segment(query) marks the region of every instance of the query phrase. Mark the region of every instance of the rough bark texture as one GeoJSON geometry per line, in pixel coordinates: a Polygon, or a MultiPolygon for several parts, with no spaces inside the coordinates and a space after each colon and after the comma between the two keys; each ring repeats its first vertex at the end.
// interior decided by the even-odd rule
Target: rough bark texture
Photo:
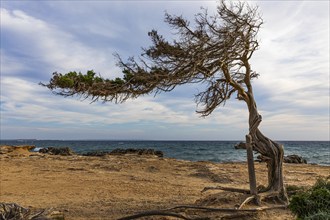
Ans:
{"type": "MultiPolygon", "coordinates": [[[[247,149],[246,147],[247,153],[248,170],[249,174],[250,190],[250,194],[256,196],[257,196],[258,191],[257,190],[256,179],[254,163],[253,154],[252,143],[252,139],[251,135],[246,135],[246,141],[247,149]]],[[[258,204],[260,203],[258,199],[257,198],[255,202],[258,204]]]]}
{"type": "Polygon", "coordinates": [[[258,127],[262,119],[261,115],[259,115],[253,96],[250,95],[250,102],[247,103],[249,108],[249,126],[250,134],[253,140],[254,150],[261,154],[265,158],[267,158],[268,176],[268,185],[265,190],[266,191],[271,193],[275,192],[278,193],[278,199],[286,204],[288,201],[288,199],[285,187],[283,181],[283,170],[284,150],[283,146],[273,141],[261,133],[258,127]]]}

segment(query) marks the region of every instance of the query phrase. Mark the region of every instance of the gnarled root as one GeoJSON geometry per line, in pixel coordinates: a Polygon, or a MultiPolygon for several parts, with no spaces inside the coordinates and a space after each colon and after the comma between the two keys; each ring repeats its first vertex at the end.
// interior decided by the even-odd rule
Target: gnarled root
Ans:
{"type": "MultiPolygon", "coordinates": [[[[186,205],[181,205],[183,206],[178,206],[171,208],[163,210],[148,211],[125,217],[118,219],[119,220],[127,220],[136,219],[149,216],[161,216],[176,217],[181,219],[190,220],[207,220],[211,218],[205,217],[191,217],[179,213],[181,210],[181,212],[189,210],[198,210],[210,212],[226,212],[237,213],[233,215],[240,215],[239,212],[243,213],[246,212],[254,212],[267,210],[274,209],[286,208],[288,206],[284,205],[268,207],[267,206],[254,208],[247,209],[227,208],[217,208],[200,206],[186,205]],[[175,210],[180,210],[176,212],[175,211],[175,210]]],[[[228,219],[231,215],[226,215],[228,216],[224,216],[224,219],[228,219]]],[[[243,215],[245,214],[240,214],[243,215]]]]}
{"type": "Polygon", "coordinates": [[[137,219],[142,217],[153,216],[161,216],[176,217],[182,219],[188,220],[192,220],[192,218],[190,218],[184,215],[177,213],[171,212],[164,210],[156,210],[154,211],[148,211],[144,212],[129,216],[118,219],[119,220],[126,220],[137,219]]]}
{"type": "Polygon", "coordinates": [[[241,204],[238,208],[238,209],[242,209],[243,206],[253,200],[259,205],[260,205],[260,197],[257,195],[254,195],[247,197],[241,204]]]}
{"type": "Polygon", "coordinates": [[[217,187],[206,187],[201,191],[202,193],[207,191],[210,190],[220,190],[234,192],[249,194],[250,192],[250,190],[244,189],[235,188],[229,187],[215,186],[217,187]]]}
{"type": "Polygon", "coordinates": [[[251,195],[250,191],[246,189],[235,188],[229,187],[217,186],[215,187],[206,187],[201,191],[202,193],[211,190],[220,190],[232,192],[247,194],[250,194],[250,196],[245,199],[241,204],[238,209],[242,209],[242,207],[252,201],[254,201],[255,204],[260,205],[262,200],[263,201],[269,199],[277,200],[283,204],[286,205],[288,204],[284,202],[280,199],[280,193],[281,192],[272,190],[268,191],[265,191],[265,189],[258,186],[259,190],[258,194],[254,195],[251,195]]]}

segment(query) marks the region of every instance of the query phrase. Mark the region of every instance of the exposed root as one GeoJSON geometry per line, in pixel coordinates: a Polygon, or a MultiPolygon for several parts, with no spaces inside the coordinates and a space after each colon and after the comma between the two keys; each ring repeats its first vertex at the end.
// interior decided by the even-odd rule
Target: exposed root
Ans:
{"type": "Polygon", "coordinates": [[[243,206],[254,199],[257,199],[258,200],[255,195],[251,196],[250,196],[244,200],[238,208],[238,209],[242,209],[243,206]]]}
{"type": "Polygon", "coordinates": [[[246,194],[250,194],[251,196],[245,199],[245,200],[240,206],[240,207],[245,204],[246,204],[254,199],[257,205],[260,205],[260,201],[272,198],[276,198],[277,200],[283,204],[287,204],[279,197],[280,193],[279,191],[275,191],[273,190],[269,191],[265,191],[263,188],[259,189],[257,195],[251,195],[250,190],[235,188],[229,187],[218,186],[214,187],[205,187],[201,192],[203,193],[210,190],[221,190],[225,191],[241,193],[246,194]]]}
{"type": "MultiPolygon", "coordinates": [[[[37,219],[38,217],[42,217],[42,216],[46,211],[46,209],[45,209],[41,211],[37,213],[36,213],[29,218],[31,219],[37,219]]],[[[53,208],[48,209],[50,210],[53,208]]]]}
{"type": "Polygon", "coordinates": [[[240,193],[249,194],[250,192],[250,190],[236,188],[228,187],[217,186],[215,187],[206,187],[201,191],[202,193],[207,191],[210,190],[221,190],[225,191],[236,192],[240,193]]]}
{"type": "Polygon", "coordinates": [[[246,209],[228,208],[217,208],[200,206],[186,205],[181,205],[183,206],[178,206],[168,209],[169,210],[182,209],[186,210],[187,209],[191,209],[209,211],[228,212],[251,212],[267,210],[272,209],[286,208],[288,206],[286,205],[277,205],[269,207],[267,206],[258,207],[254,208],[246,209]]]}
{"type": "Polygon", "coordinates": [[[253,218],[255,214],[256,213],[252,213],[250,212],[248,213],[232,213],[224,216],[219,219],[223,220],[238,219],[255,219],[253,218]]]}
{"type": "Polygon", "coordinates": [[[48,209],[44,209],[38,212],[32,212],[30,209],[26,208],[14,203],[0,203],[0,219],[13,219],[11,220],[18,219],[30,220],[35,219],[64,219],[64,215],[52,215],[52,211],[51,213],[52,208],[48,209]]]}
{"type": "MultiPolygon", "coordinates": [[[[144,212],[129,216],[118,219],[119,220],[126,220],[137,219],[142,217],[153,216],[162,216],[175,217],[186,220],[193,220],[193,218],[190,218],[181,214],[176,213],[172,212],[165,211],[159,210],[155,210],[157,211],[150,211],[144,212]]],[[[196,220],[195,218],[194,220],[196,220]]]]}
{"type": "MultiPolygon", "coordinates": [[[[181,219],[190,220],[207,220],[211,218],[205,217],[201,217],[196,218],[194,217],[190,217],[173,211],[176,210],[185,211],[190,209],[195,210],[200,210],[210,212],[254,212],[268,210],[273,209],[277,209],[286,208],[287,206],[288,205],[283,205],[268,207],[267,206],[259,207],[248,209],[226,208],[221,208],[205,207],[201,206],[185,205],[181,205],[183,206],[178,206],[171,208],[163,210],[148,211],[125,217],[118,219],[119,220],[124,220],[137,219],[142,217],[153,216],[161,216],[176,217],[181,219]]],[[[231,217],[231,215],[227,215],[229,216],[224,216],[224,219],[227,219],[231,217]]],[[[245,215],[243,214],[236,214],[239,215],[245,215]]]]}
{"type": "Polygon", "coordinates": [[[277,191],[266,191],[268,192],[263,192],[258,194],[262,199],[266,198],[270,198],[279,196],[279,192],[277,191]]]}

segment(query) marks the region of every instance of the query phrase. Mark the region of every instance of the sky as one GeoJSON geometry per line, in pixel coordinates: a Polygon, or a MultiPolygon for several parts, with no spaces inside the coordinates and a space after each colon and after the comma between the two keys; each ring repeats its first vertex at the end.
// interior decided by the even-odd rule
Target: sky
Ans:
{"type": "MultiPolygon", "coordinates": [[[[216,13],[217,1],[106,1],[70,0],[72,1],[1,0],[1,98],[0,104],[1,122],[0,139],[48,139],[71,140],[101,139],[142,140],[243,140],[248,131],[248,111],[245,104],[235,99],[227,101],[225,106],[221,106],[209,116],[204,118],[197,114],[193,95],[199,90],[197,85],[187,85],[176,88],[173,92],[140,97],[121,104],[83,101],[76,97],[66,98],[54,95],[44,87],[38,85],[39,82],[47,82],[55,71],[60,72],[93,70],[105,77],[114,78],[122,75],[116,64],[114,53],[120,54],[123,59],[133,56],[138,57],[141,53],[141,48],[151,45],[147,33],[154,28],[168,39],[172,39],[174,31],[164,22],[164,13],[182,15],[192,22],[194,15],[200,12],[200,7],[208,8],[210,14],[216,13]]],[[[261,75],[253,82],[258,109],[263,118],[260,128],[265,135],[276,140],[329,140],[329,96],[329,1],[248,1],[253,5],[258,5],[264,22],[259,34],[260,47],[251,60],[252,68],[261,75]]]]}

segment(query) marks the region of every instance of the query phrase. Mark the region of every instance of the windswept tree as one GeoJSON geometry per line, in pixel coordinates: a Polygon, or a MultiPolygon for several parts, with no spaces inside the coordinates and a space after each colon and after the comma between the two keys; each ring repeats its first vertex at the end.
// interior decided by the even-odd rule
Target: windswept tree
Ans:
{"type": "Polygon", "coordinates": [[[89,71],[85,74],[74,72],[64,74],[56,72],[47,84],[42,84],[57,94],[63,96],[79,96],[83,98],[89,98],[93,101],[99,101],[121,103],[131,98],[136,98],[142,95],[171,91],[177,86],[190,83],[203,84],[205,90],[195,95],[197,106],[197,112],[203,116],[207,116],[233,96],[246,103],[249,113],[249,133],[252,138],[253,150],[261,154],[267,160],[268,174],[268,185],[264,191],[276,196],[282,201],[287,202],[287,198],[283,180],[283,172],[282,167],[284,151],[282,146],[265,136],[258,128],[262,118],[258,111],[251,82],[259,75],[251,68],[250,59],[259,46],[257,35],[263,21],[258,12],[258,7],[252,7],[246,3],[228,3],[221,1],[214,16],[210,16],[205,8],[200,13],[196,15],[193,24],[181,16],[165,14],[165,22],[169,24],[175,31],[176,40],[168,41],[154,29],[148,33],[152,43],[150,47],[143,49],[142,54],[138,59],[129,58],[126,62],[117,54],[118,65],[122,70],[123,78],[106,79],[96,75],[94,71],[89,71]]]}

